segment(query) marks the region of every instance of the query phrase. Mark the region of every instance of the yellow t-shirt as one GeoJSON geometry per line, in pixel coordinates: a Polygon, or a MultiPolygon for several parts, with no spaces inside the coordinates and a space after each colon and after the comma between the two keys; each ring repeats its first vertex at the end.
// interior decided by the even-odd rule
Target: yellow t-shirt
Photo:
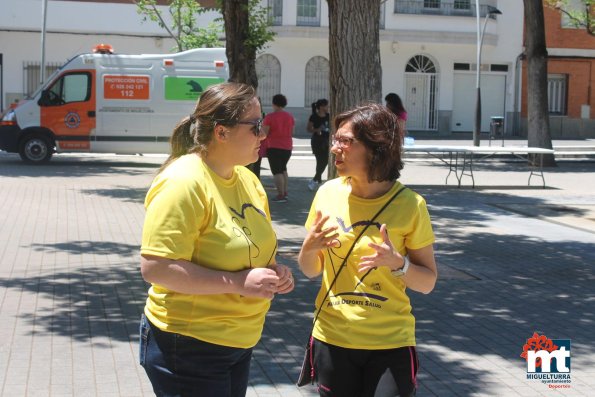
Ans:
{"type": "MultiPolygon", "coordinates": [[[[167,258],[188,260],[207,268],[233,272],[258,267],[265,267],[274,261],[277,246],[276,237],[272,227],[266,194],[259,180],[245,167],[236,167],[231,179],[227,180],[220,177],[211,170],[198,155],[190,154],[181,157],[171,164],[155,178],[145,200],[146,216],[143,230],[141,253],[167,258]]],[[[154,283],[150,289],[144,312],[150,321],[162,330],[187,335],[206,342],[230,347],[247,348],[253,347],[260,338],[266,313],[270,306],[270,301],[266,299],[247,297],[236,294],[191,295],[174,292],[154,283]]]]}
{"type": "MultiPolygon", "coordinates": [[[[419,249],[434,243],[434,236],[425,201],[421,196],[409,189],[405,189],[384,210],[358,241],[323,306],[313,331],[314,337],[327,343],[347,348],[375,350],[415,345],[415,319],[411,312],[411,307],[404,282],[391,274],[386,266],[367,272],[358,272],[357,266],[362,256],[373,255],[375,251],[367,245],[371,242],[381,245],[380,225],[386,224],[390,240],[399,252],[405,256],[407,249],[419,249]]],[[[323,250],[323,266],[322,285],[316,300],[317,311],[354,240],[377,212],[403,186],[399,181],[384,195],[375,199],[363,199],[351,195],[351,188],[344,178],[337,178],[326,183],[319,189],[312,204],[305,226],[309,229],[315,218],[317,210],[330,217],[324,227],[338,226],[340,246],[323,250]]]]}

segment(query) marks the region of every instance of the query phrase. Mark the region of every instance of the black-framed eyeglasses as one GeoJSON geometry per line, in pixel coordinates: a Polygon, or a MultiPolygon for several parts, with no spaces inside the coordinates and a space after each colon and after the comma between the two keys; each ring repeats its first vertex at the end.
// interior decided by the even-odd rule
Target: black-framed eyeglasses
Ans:
{"type": "Polygon", "coordinates": [[[333,146],[337,145],[339,148],[344,149],[351,147],[351,146],[356,140],[356,138],[350,137],[333,136],[331,142],[332,146],[333,146]]]}
{"type": "Polygon", "coordinates": [[[262,133],[262,127],[263,119],[257,119],[255,120],[241,120],[237,121],[233,120],[214,120],[215,124],[218,124],[228,126],[233,126],[238,124],[247,125],[252,125],[251,132],[257,137],[262,133]]]}

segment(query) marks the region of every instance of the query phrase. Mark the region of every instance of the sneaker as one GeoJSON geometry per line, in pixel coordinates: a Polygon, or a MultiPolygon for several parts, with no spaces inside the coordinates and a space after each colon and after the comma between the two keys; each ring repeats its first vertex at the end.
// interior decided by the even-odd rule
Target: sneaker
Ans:
{"type": "Polygon", "coordinates": [[[273,202],[287,202],[287,198],[286,196],[278,195],[270,200],[273,202]]]}
{"type": "Polygon", "coordinates": [[[308,183],[308,189],[311,191],[315,191],[318,187],[318,182],[314,180],[310,180],[308,183]]]}

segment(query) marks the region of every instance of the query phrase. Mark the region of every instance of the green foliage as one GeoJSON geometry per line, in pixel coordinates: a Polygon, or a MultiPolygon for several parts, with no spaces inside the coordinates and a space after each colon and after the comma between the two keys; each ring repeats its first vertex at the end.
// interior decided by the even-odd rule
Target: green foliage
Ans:
{"type": "MultiPolygon", "coordinates": [[[[271,30],[272,22],[272,17],[269,15],[270,7],[262,7],[260,4],[260,0],[249,0],[248,4],[249,18],[249,27],[248,38],[244,44],[255,53],[266,48],[268,42],[272,41],[276,33],[271,30]]],[[[217,2],[221,10],[222,8],[222,2],[226,0],[218,0],[217,2]]],[[[223,17],[215,19],[218,22],[223,22],[223,17]]]]}
{"type": "Polygon", "coordinates": [[[572,4],[567,0],[546,0],[546,4],[550,7],[558,10],[569,18],[570,22],[574,27],[584,29],[591,35],[595,35],[595,0],[585,0],[573,1],[572,4]],[[575,6],[579,3],[579,7],[575,6]]]}
{"type": "Polygon", "coordinates": [[[271,30],[272,20],[269,14],[269,8],[261,7],[259,4],[259,0],[249,0],[249,26],[250,28],[249,37],[246,44],[256,52],[266,48],[268,42],[272,41],[276,33],[271,30]]]}
{"type": "Polygon", "coordinates": [[[168,10],[169,18],[166,18],[163,14],[162,8],[158,8],[156,0],[135,0],[137,7],[137,13],[143,16],[143,22],[149,20],[158,23],[160,27],[166,30],[172,39],[176,40],[176,47],[173,51],[182,51],[193,48],[202,47],[220,47],[222,44],[219,38],[223,32],[222,26],[216,22],[211,22],[205,27],[198,26],[196,17],[208,11],[195,0],[170,0],[168,10]]]}

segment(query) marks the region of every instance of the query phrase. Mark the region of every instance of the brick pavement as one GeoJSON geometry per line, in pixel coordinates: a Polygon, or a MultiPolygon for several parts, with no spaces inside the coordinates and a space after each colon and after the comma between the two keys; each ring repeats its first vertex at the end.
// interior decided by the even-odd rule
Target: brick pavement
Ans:
{"type": "MultiPolygon", "coordinates": [[[[434,223],[440,278],[435,291],[428,295],[412,293],[421,363],[419,396],[590,396],[595,388],[595,346],[591,339],[595,322],[595,238],[595,162],[561,162],[557,169],[546,171],[547,189],[526,186],[527,171],[518,163],[476,168],[477,189],[444,186],[445,166],[424,159],[407,162],[402,181],[426,196],[434,223]],[[538,381],[526,380],[524,362],[519,356],[524,342],[535,330],[551,338],[572,339],[572,389],[561,391],[550,390],[538,381]]],[[[137,364],[137,324],[147,289],[138,272],[138,251],[143,214],[142,202],[146,189],[163,157],[58,155],[46,167],[25,166],[16,155],[0,154],[0,396],[135,396],[153,395],[143,370],[137,364]]],[[[313,194],[305,188],[314,166],[313,160],[291,160],[289,203],[270,203],[282,253],[279,259],[296,269],[297,287],[294,293],[276,298],[267,319],[263,338],[255,350],[248,396],[314,396],[314,389],[293,387],[312,315],[312,303],[319,284],[298,274],[294,256],[304,234],[302,225],[313,194]]],[[[272,194],[272,178],[265,168],[262,181],[272,194]]]]}

